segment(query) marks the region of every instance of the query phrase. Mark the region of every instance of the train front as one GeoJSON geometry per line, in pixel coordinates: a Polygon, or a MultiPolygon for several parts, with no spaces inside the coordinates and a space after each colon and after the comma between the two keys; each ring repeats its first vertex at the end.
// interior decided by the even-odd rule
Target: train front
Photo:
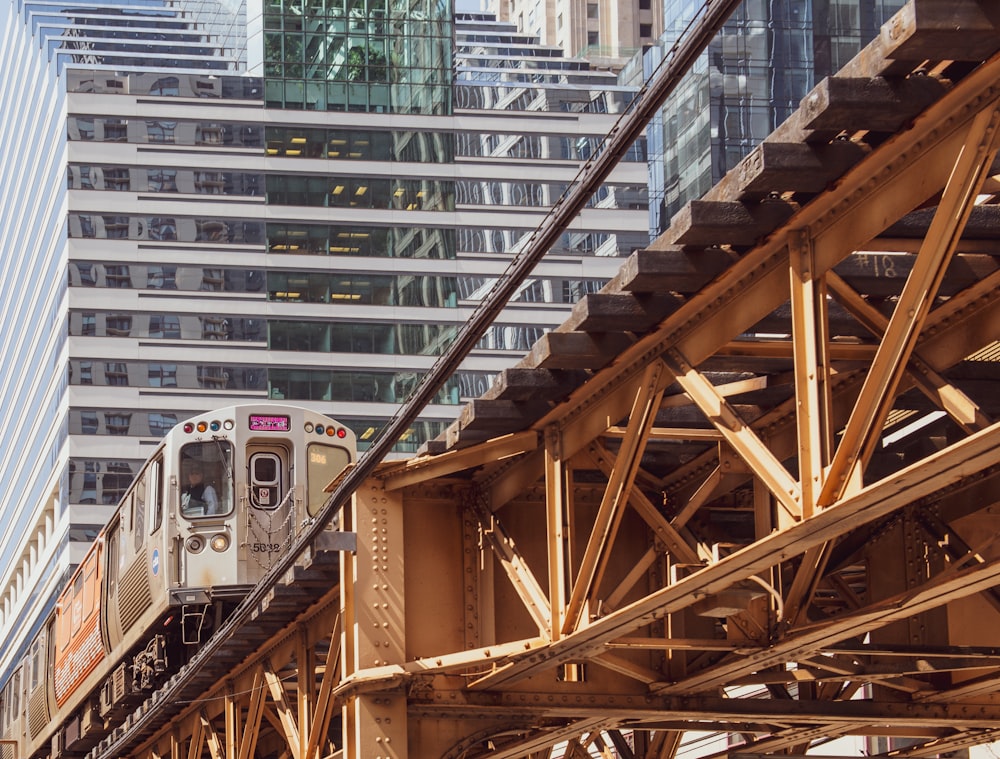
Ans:
{"type": "Polygon", "coordinates": [[[318,512],[328,496],[323,490],[356,456],[355,434],[328,417],[297,407],[262,404],[229,407],[190,419],[171,432],[169,485],[170,521],[173,545],[167,550],[177,558],[170,596],[172,605],[199,605],[243,597],[286,552],[306,522],[318,512]]]}

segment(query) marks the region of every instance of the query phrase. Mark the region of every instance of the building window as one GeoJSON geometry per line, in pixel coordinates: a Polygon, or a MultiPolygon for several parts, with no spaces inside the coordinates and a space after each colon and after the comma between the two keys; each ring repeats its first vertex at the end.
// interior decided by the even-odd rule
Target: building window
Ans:
{"type": "Polygon", "coordinates": [[[646,23],[641,23],[639,26],[639,33],[641,38],[647,39],[652,37],[652,24],[646,23]]]}
{"type": "Polygon", "coordinates": [[[129,220],[127,216],[103,216],[102,219],[104,224],[105,236],[108,239],[127,239],[129,231],[129,220]]]}
{"type": "Polygon", "coordinates": [[[223,138],[224,128],[222,124],[210,123],[202,123],[198,125],[196,133],[196,140],[197,144],[209,144],[214,145],[223,144],[223,138]]]}
{"type": "Polygon", "coordinates": [[[102,503],[107,504],[115,504],[119,502],[134,477],[131,468],[127,462],[108,462],[107,471],[102,478],[102,503]]]}
{"type": "Polygon", "coordinates": [[[599,46],[599,32],[595,31],[588,31],[587,38],[587,42],[588,46],[599,46]]]}
{"type": "Polygon", "coordinates": [[[97,484],[99,468],[98,462],[86,461],[84,467],[83,480],[79,502],[83,504],[97,504],[97,484]]]}
{"type": "Polygon", "coordinates": [[[104,180],[104,187],[107,190],[120,191],[128,191],[130,188],[130,172],[128,168],[103,168],[104,180]]]}
{"type": "Polygon", "coordinates": [[[599,5],[596,3],[587,3],[587,19],[597,19],[599,16],[599,5]]]}
{"type": "Polygon", "coordinates": [[[178,420],[176,414],[170,414],[151,412],[148,419],[149,429],[151,434],[157,437],[162,437],[176,425],[178,420]]]}
{"type": "Polygon", "coordinates": [[[148,369],[148,382],[150,387],[177,387],[177,368],[176,364],[149,364],[148,369]]]}
{"type": "Polygon", "coordinates": [[[80,426],[81,434],[96,435],[99,427],[99,420],[96,412],[84,411],[80,415],[80,426]]]}
{"type": "Polygon", "coordinates": [[[90,141],[94,140],[95,134],[95,123],[93,118],[85,118],[80,117],[69,119],[69,136],[71,140],[74,139],[90,141]]]}
{"type": "Polygon", "coordinates": [[[155,192],[178,192],[176,180],[177,173],[176,170],[158,169],[150,169],[148,172],[148,186],[150,191],[155,192]]]}
{"type": "Polygon", "coordinates": [[[112,142],[126,142],[128,137],[127,132],[127,121],[116,119],[106,119],[103,124],[103,141],[112,142]]]}
{"type": "Polygon", "coordinates": [[[132,317],[128,315],[109,315],[106,319],[106,335],[120,337],[129,336],[132,328],[132,317]]]}
{"type": "Polygon", "coordinates": [[[79,283],[73,283],[71,280],[71,284],[79,284],[81,286],[92,287],[96,285],[96,280],[94,274],[94,265],[87,263],[71,263],[71,269],[76,269],[79,279],[79,283]]]}
{"type": "Polygon", "coordinates": [[[203,388],[214,389],[224,389],[229,386],[230,375],[222,366],[198,366],[197,370],[198,382],[199,386],[203,388]]]}
{"type": "Polygon", "coordinates": [[[153,240],[166,241],[177,240],[177,233],[176,220],[172,218],[155,217],[150,220],[149,229],[149,237],[153,240]]]}
{"type": "Polygon", "coordinates": [[[132,283],[130,273],[129,266],[125,265],[105,265],[105,275],[106,287],[113,288],[127,289],[132,287],[132,283]]]}
{"type": "Polygon", "coordinates": [[[151,315],[149,322],[149,331],[148,336],[154,338],[168,338],[179,339],[181,334],[179,318],[175,315],[151,315]]]}
{"type": "Polygon", "coordinates": [[[122,362],[109,362],[105,364],[105,384],[111,386],[128,386],[128,377],[127,364],[122,362]]]}
{"type": "Polygon", "coordinates": [[[178,77],[171,76],[157,79],[150,88],[149,95],[174,96],[180,95],[179,81],[178,77]]]}
{"type": "Polygon", "coordinates": [[[105,422],[107,433],[110,435],[124,436],[129,434],[131,419],[131,413],[119,412],[105,412],[105,422]]]}
{"type": "Polygon", "coordinates": [[[223,172],[209,171],[196,171],[194,177],[194,185],[197,192],[204,194],[223,194],[225,187],[225,180],[223,172]]]}
{"type": "Polygon", "coordinates": [[[147,286],[150,289],[165,290],[176,290],[176,266],[152,266],[147,269],[147,286]]]}
{"type": "Polygon", "coordinates": [[[80,336],[96,336],[96,315],[93,313],[83,313],[81,316],[80,336]]]}
{"type": "Polygon", "coordinates": [[[148,120],[146,123],[148,140],[150,143],[171,144],[175,142],[174,132],[176,128],[176,122],[172,121],[158,121],[148,120]]]}
{"type": "Polygon", "coordinates": [[[207,316],[201,318],[202,326],[202,338],[208,340],[219,340],[226,341],[231,339],[232,335],[232,328],[228,319],[224,317],[216,316],[207,316]]]}

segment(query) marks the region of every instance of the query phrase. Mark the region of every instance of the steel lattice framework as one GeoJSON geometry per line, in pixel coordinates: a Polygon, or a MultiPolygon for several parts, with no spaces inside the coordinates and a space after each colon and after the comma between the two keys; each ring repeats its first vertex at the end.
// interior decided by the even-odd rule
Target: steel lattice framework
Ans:
{"type": "Polygon", "coordinates": [[[671,759],[687,729],[737,734],[741,754],[803,753],[815,743],[847,734],[907,739],[890,753],[928,757],[991,741],[1000,726],[1000,423],[1000,207],[994,164],[1000,137],[1000,6],[988,1],[909,3],[847,69],[816,87],[793,116],[704,199],[687,205],[656,244],[633,255],[606,290],[581,302],[564,326],[544,338],[420,458],[379,465],[357,490],[343,522],[357,534],[357,552],[328,553],[316,542],[227,642],[212,650],[214,669],[173,698],[153,698],[95,756],[180,757],[506,758],[593,755],[671,759]]]}

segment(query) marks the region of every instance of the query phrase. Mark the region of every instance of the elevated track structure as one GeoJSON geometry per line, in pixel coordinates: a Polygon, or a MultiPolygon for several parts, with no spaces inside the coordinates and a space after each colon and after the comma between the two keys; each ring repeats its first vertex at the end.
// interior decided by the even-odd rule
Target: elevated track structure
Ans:
{"type": "Polygon", "coordinates": [[[605,290],[582,300],[561,328],[548,334],[418,458],[360,468],[333,485],[332,507],[351,484],[341,527],[357,534],[357,551],[344,551],[329,532],[308,535],[302,552],[194,661],[91,750],[88,759],[412,758],[483,759],[593,755],[671,759],[689,729],[731,732],[734,753],[796,755],[843,735],[895,739],[890,755],[935,756],[1000,739],[1000,337],[1000,190],[995,160],[1000,137],[1000,4],[983,0],[912,0],[847,68],[816,86],[796,113],[702,199],[688,204],[653,245],[632,255],[605,290]]]}

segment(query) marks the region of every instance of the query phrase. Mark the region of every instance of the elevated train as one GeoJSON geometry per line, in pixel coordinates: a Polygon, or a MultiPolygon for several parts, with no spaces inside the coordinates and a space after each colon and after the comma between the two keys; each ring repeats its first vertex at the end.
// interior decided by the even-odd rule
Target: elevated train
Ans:
{"type": "Polygon", "coordinates": [[[291,406],[258,404],[232,406],[194,417],[174,427],[150,456],[60,595],[53,611],[0,692],[0,740],[17,743],[17,758],[79,756],[94,746],[136,703],[186,662],[243,598],[287,550],[301,526],[318,512],[326,500],[325,488],[356,456],[355,433],[322,414],[291,406]]]}

